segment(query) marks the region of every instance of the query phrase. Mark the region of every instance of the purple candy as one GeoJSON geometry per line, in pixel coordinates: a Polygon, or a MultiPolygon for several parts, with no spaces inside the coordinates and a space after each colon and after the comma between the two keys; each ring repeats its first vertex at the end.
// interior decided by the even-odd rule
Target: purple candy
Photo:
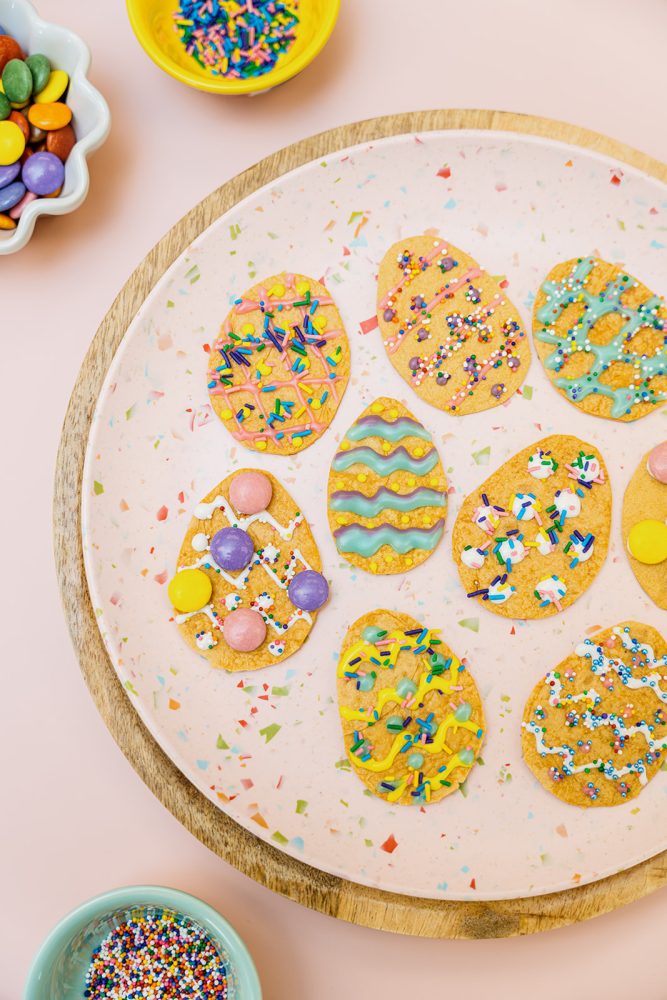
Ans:
{"type": "Polygon", "coordinates": [[[26,190],[24,184],[19,181],[15,181],[0,189],[0,212],[5,212],[10,209],[22,199],[26,190]]]}
{"type": "Polygon", "coordinates": [[[0,190],[16,179],[21,169],[20,161],[16,161],[15,163],[4,166],[0,166],[0,190]]]}
{"type": "Polygon", "coordinates": [[[389,308],[385,308],[383,315],[384,322],[391,322],[393,319],[395,314],[393,309],[389,308]]]}
{"type": "Polygon", "coordinates": [[[329,586],[323,575],[313,570],[305,570],[295,574],[288,587],[288,598],[294,606],[305,611],[314,611],[318,609],[327,601],[329,594],[329,586]]]}
{"type": "Polygon", "coordinates": [[[244,569],[250,562],[254,553],[254,543],[247,532],[237,527],[228,527],[220,530],[213,536],[210,542],[210,553],[217,565],[222,569],[228,571],[238,571],[244,569]]]}
{"type": "Polygon", "coordinates": [[[63,185],[65,173],[64,165],[58,157],[48,152],[38,152],[29,157],[23,165],[22,178],[27,189],[40,196],[51,194],[63,185]]]}
{"type": "Polygon", "coordinates": [[[419,368],[420,364],[420,359],[418,356],[414,356],[408,361],[408,366],[410,370],[415,371],[419,368]]]}
{"type": "Polygon", "coordinates": [[[452,269],[455,265],[455,261],[452,257],[446,256],[440,262],[440,266],[443,271],[448,271],[452,269]]]}

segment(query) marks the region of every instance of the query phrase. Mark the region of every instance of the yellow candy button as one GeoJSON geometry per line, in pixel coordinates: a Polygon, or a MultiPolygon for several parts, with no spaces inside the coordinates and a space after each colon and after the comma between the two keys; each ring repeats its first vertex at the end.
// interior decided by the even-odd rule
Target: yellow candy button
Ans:
{"type": "Polygon", "coordinates": [[[177,573],[168,585],[168,596],[175,609],[181,613],[195,612],[207,605],[212,593],[212,582],[206,573],[197,568],[183,570],[177,573]]]}
{"type": "Polygon", "coordinates": [[[8,120],[0,121],[0,166],[6,166],[14,163],[19,160],[23,153],[25,148],[25,139],[23,133],[19,127],[15,122],[8,120]]]}
{"type": "Polygon", "coordinates": [[[36,95],[33,99],[34,102],[39,104],[56,102],[61,98],[67,88],[69,81],[69,76],[64,70],[53,70],[50,74],[46,85],[41,92],[36,95]]]}
{"type": "Polygon", "coordinates": [[[269,291],[269,296],[273,298],[282,298],[285,294],[285,287],[283,284],[277,283],[269,291]]]}
{"type": "Polygon", "coordinates": [[[642,563],[650,565],[658,564],[667,559],[667,523],[652,519],[642,521],[634,525],[628,536],[627,546],[631,555],[642,563]]]}

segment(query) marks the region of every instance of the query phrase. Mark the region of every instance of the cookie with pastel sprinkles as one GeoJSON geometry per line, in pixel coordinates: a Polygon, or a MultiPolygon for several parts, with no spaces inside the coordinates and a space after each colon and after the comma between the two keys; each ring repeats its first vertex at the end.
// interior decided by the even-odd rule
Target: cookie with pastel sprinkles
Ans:
{"type": "Polygon", "coordinates": [[[544,618],[564,611],[590,586],[606,558],[610,531],[612,497],[607,470],[600,452],[590,444],[570,435],[550,435],[516,454],[464,500],[453,528],[452,552],[467,597],[498,615],[519,619],[544,618]]]}
{"type": "Polygon", "coordinates": [[[347,431],[333,459],[328,480],[328,521],[339,553],[352,564],[373,574],[403,573],[421,564],[437,546],[443,535],[447,504],[447,480],[430,432],[397,400],[383,396],[367,407],[347,431]]]}
{"type": "Polygon", "coordinates": [[[168,593],[174,609],[174,619],[187,643],[207,659],[212,667],[233,671],[254,670],[284,660],[301,647],[315,623],[318,611],[328,598],[328,584],[323,574],[318,548],[306,520],[287,491],[272,474],[242,468],[227,476],[196,505],[177,559],[177,572],[169,584],[168,593]]]}
{"type": "Polygon", "coordinates": [[[346,753],[355,774],[371,792],[391,804],[422,806],[436,802],[457,790],[467,780],[481,750],[485,728],[482,704],[473,677],[440,636],[440,630],[423,626],[406,614],[380,609],[364,615],[350,626],[343,641],[337,671],[338,704],[346,753]]]}
{"type": "Polygon", "coordinates": [[[595,256],[569,260],[554,266],[540,288],[534,304],[533,331],[536,350],[552,383],[567,400],[588,414],[622,421],[634,421],[655,411],[667,398],[667,309],[663,299],[625,271],[595,256]]]}
{"type": "Polygon", "coordinates": [[[427,236],[414,236],[399,241],[388,250],[381,263],[378,278],[377,317],[385,349],[393,366],[418,396],[439,409],[457,416],[491,408],[507,401],[523,382],[530,364],[528,339],[519,312],[510,300],[500,279],[494,278],[471,256],[447,241],[427,236]]]}
{"type": "Polygon", "coordinates": [[[625,491],[622,514],[622,535],[632,570],[638,582],[645,592],[658,607],[667,610],[667,441],[662,441],[643,456],[625,491]]]}
{"type": "Polygon", "coordinates": [[[342,319],[333,299],[323,284],[302,274],[281,273],[256,284],[235,301],[210,349],[207,377],[209,395],[213,409],[239,443],[252,450],[279,455],[291,455],[309,446],[321,436],[332,421],[346,388],[350,369],[350,350],[342,319]]]}
{"type": "Polygon", "coordinates": [[[654,628],[634,621],[628,621],[581,639],[570,654],[538,683],[527,701],[522,721],[522,748],[525,762],[543,787],[565,802],[582,807],[619,805],[636,797],[656,774],[667,756],[667,642],[654,628]]]}

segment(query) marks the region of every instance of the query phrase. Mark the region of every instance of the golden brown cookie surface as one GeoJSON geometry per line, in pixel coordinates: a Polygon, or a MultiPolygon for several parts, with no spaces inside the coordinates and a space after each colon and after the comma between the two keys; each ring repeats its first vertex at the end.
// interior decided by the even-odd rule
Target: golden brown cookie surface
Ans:
{"type": "Polygon", "coordinates": [[[525,761],[545,789],[566,802],[583,807],[617,805],[637,796],[659,769],[667,749],[667,643],[654,628],[629,620],[577,643],[574,651],[535,687],[525,707],[522,726],[522,747],[525,761]]]}
{"type": "Polygon", "coordinates": [[[544,281],[535,300],[533,322],[534,344],[552,384],[572,403],[587,413],[623,421],[633,421],[649,414],[667,399],[667,348],[665,338],[667,326],[667,309],[663,300],[626,272],[600,258],[589,257],[569,260],[555,266],[544,281]]]}
{"type": "Polygon", "coordinates": [[[396,399],[381,397],[368,406],[347,431],[332,462],[328,484],[328,520],[338,551],[352,564],[373,574],[392,574],[406,572],[425,561],[440,541],[444,530],[447,502],[447,480],[430,432],[396,399]]]}
{"type": "Polygon", "coordinates": [[[355,773],[373,793],[391,804],[422,805],[437,801],[454,792],[466,780],[481,750],[485,725],[481,700],[473,679],[439,634],[440,630],[426,628],[406,614],[380,609],[361,616],[347,631],[342,647],[337,672],[338,701],[346,752],[355,773]]]}
{"type": "Polygon", "coordinates": [[[330,425],[345,391],[350,371],[349,344],[338,309],[324,285],[304,275],[282,272],[255,285],[236,301],[221,327],[220,335],[211,347],[207,379],[211,405],[227,428],[244,447],[267,453],[290,455],[314,443],[330,425]]]}
{"type": "Polygon", "coordinates": [[[387,251],[380,265],[378,281],[377,316],[385,348],[393,366],[420,397],[435,407],[453,415],[463,415],[494,407],[510,398],[523,382],[530,364],[530,349],[520,316],[497,279],[481,268],[474,258],[448,242],[428,236],[413,236],[397,242],[387,251]]]}
{"type": "Polygon", "coordinates": [[[309,526],[287,490],[271,474],[243,468],[227,476],[196,506],[178,556],[177,571],[168,588],[175,611],[174,618],[187,643],[205,656],[213,667],[234,671],[258,669],[286,659],[303,644],[315,622],[318,608],[328,595],[328,586],[321,572],[321,558],[309,526]]]}
{"type": "Polygon", "coordinates": [[[667,441],[663,441],[643,456],[625,491],[622,514],[622,533],[624,544],[634,575],[642,588],[657,606],[667,610],[667,441]]]}
{"type": "Polygon", "coordinates": [[[604,459],[596,448],[571,435],[554,435],[541,440],[515,455],[464,500],[453,529],[452,550],[466,594],[497,614],[513,618],[543,618],[568,608],[589,587],[605,560],[610,533],[611,491],[604,459]]]}

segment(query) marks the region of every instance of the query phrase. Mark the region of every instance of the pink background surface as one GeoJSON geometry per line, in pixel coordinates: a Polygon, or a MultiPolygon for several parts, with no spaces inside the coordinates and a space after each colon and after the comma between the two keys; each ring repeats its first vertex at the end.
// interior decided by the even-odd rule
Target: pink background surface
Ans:
{"type": "Polygon", "coordinates": [[[315,64],[284,88],[255,99],[224,100],[187,90],[154,68],[133,38],[120,0],[41,0],[40,13],[77,29],[93,49],[93,80],[109,100],[114,120],[111,138],[92,160],[92,192],[82,209],[69,217],[41,222],[28,248],[0,263],[4,357],[0,367],[4,484],[0,499],[6,532],[0,581],[4,626],[2,706],[0,712],[3,836],[0,878],[4,905],[0,914],[0,1000],[19,998],[30,958],[49,929],[70,907],[111,886],[145,881],[169,884],[200,895],[223,912],[243,935],[256,960],[267,1000],[338,997],[352,983],[367,996],[402,995],[417,981],[424,991],[535,998],[598,996],[614,1000],[631,990],[649,999],[664,996],[661,948],[667,890],[587,924],[531,938],[483,942],[440,942],[385,935],[334,921],[279,898],[231,869],[191,837],[148,792],[108,735],[82,682],[61,613],[51,552],[51,491],[60,424],[81,359],[98,324],[128,274],[169,226],[214,187],[275,149],[306,135],[353,119],[429,106],[493,107],[566,119],[612,135],[667,161],[667,133],[657,127],[664,121],[662,52],[667,25],[667,6],[660,0],[587,0],[480,2],[466,9],[445,0],[420,0],[420,24],[408,26],[406,5],[393,0],[347,0],[334,36],[315,64]]]}

